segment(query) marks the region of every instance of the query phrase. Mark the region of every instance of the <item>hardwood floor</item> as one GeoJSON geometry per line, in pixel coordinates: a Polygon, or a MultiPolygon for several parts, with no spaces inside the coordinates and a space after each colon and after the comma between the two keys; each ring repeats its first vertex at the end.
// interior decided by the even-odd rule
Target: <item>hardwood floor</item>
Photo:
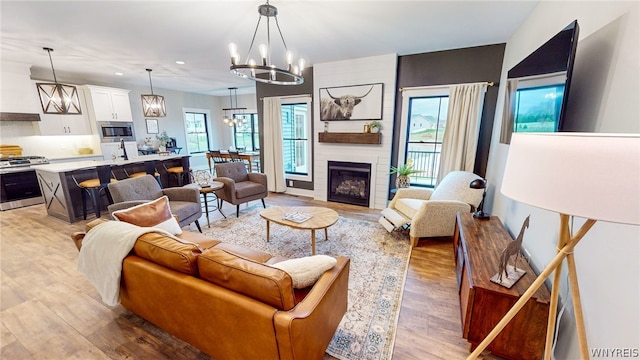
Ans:
{"type": "MultiPolygon", "coordinates": [[[[110,308],[102,303],[96,291],[76,269],[78,252],[69,236],[73,231],[83,231],[86,221],[71,224],[46,216],[43,204],[29,207],[0,212],[0,284],[0,359],[11,359],[210,359],[196,348],[172,336],[121,307],[110,308]]],[[[393,359],[464,359],[469,353],[469,344],[462,338],[451,239],[428,240],[424,238],[412,252],[404,292],[393,355],[393,359]]],[[[379,211],[356,206],[316,201],[308,198],[274,194],[270,194],[266,201],[270,205],[301,206],[310,205],[331,207],[342,216],[377,222],[379,211]]],[[[235,207],[226,204],[223,210],[226,214],[235,214],[235,207]]],[[[485,351],[483,359],[500,359],[485,351]]],[[[217,211],[210,214],[211,220],[221,218],[217,211]]],[[[207,221],[203,215],[199,223],[206,228],[207,221]]]]}

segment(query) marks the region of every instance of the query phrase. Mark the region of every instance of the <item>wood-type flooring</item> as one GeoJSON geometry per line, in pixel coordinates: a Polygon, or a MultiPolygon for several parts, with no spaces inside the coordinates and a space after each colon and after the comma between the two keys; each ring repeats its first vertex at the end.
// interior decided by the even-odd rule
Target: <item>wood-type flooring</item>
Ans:
{"type": "MultiPolygon", "coordinates": [[[[96,291],[76,269],[78,252],[69,236],[73,231],[83,231],[86,221],[70,224],[46,215],[43,204],[0,212],[0,276],[1,286],[0,309],[0,359],[210,359],[207,355],[187,343],[176,338],[119,306],[111,309],[102,303],[96,291]]],[[[392,359],[464,359],[469,353],[469,345],[462,337],[451,239],[422,239],[412,252],[402,302],[392,359]]],[[[286,206],[325,206],[335,209],[341,216],[376,222],[381,211],[366,208],[287,195],[271,194],[265,199],[267,204],[286,206]]],[[[235,207],[226,203],[222,210],[230,216],[235,216],[235,207]]],[[[483,359],[500,359],[485,351],[483,359]]],[[[211,220],[222,218],[217,211],[210,214],[211,220]]],[[[204,214],[199,223],[206,228],[207,221],[204,214]]]]}

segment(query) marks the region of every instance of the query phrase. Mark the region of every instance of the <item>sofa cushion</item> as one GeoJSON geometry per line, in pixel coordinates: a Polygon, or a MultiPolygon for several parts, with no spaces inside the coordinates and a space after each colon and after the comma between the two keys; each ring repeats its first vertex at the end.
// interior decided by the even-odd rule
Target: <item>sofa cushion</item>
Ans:
{"type": "Polygon", "coordinates": [[[169,201],[167,196],[163,196],[158,199],[122,210],[114,211],[111,215],[117,220],[122,221],[143,227],[152,227],[159,228],[175,235],[180,235],[182,231],[178,223],[174,217],[169,206],[169,201]]]}
{"type": "Polygon", "coordinates": [[[401,198],[396,201],[395,208],[407,217],[409,218],[413,218],[422,205],[426,200],[407,198],[401,198]]]}
{"type": "Polygon", "coordinates": [[[185,240],[182,242],[172,237],[167,236],[160,233],[148,233],[139,237],[136,242],[133,249],[134,254],[144,259],[182,273],[194,276],[198,276],[197,259],[202,251],[198,244],[190,243],[185,240]]]}
{"type": "Polygon", "coordinates": [[[293,283],[293,287],[297,289],[302,289],[310,286],[314,284],[324,272],[332,268],[338,262],[335,258],[325,255],[314,255],[300,258],[287,260],[269,265],[287,272],[291,276],[293,283]]]}
{"type": "Polygon", "coordinates": [[[198,258],[198,270],[201,278],[212,283],[242,294],[272,306],[277,309],[286,311],[292,309],[295,305],[294,291],[291,277],[284,271],[233,253],[229,250],[223,250],[217,246],[203,252],[198,258]]]}
{"type": "Polygon", "coordinates": [[[261,184],[249,181],[242,181],[244,182],[239,182],[235,184],[236,196],[239,199],[255,195],[264,193],[266,190],[265,186],[261,184]]]}

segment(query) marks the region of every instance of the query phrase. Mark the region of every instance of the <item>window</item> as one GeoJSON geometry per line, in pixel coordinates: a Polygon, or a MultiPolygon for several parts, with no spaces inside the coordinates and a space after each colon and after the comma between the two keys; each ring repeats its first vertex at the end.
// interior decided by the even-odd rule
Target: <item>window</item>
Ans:
{"type": "Polygon", "coordinates": [[[403,93],[403,125],[406,130],[406,140],[400,150],[399,164],[406,163],[410,158],[413,162],[413,168],[422,172],[410,175],[411,186],[435,187],[440,163],[440,157],[446,124],[449,98],[448,93],[448,88],[437,88],[424,90],[408,90],[403,93]]]}
{"type": "Polygon", "coordinates": [[[311,133],[310,98],[302,98],[300,99],[285,99],[281,105],[282,121],[283,153],[283,163],[285,172],[287,179],[291,179],[311,181],[311,133]]]}
{"type": "Polygon", "coordinates": [[[258,117],[257,113],[252,113],[250,114],[235,114],[235,117],[239,120],[239,124],[234,127],[235,148],[239,149],[243,148],[246,151],[250,151],[259,150],[259,136],[258,117]],[[246,123],[242,121],[246,119],[246,123]]]}
{"type": "Polygon", "coordinates": [[[208,115],[206,112],[190,111],[185,110],[184,113],[187,148],[188,153],[192,154],[195,153],[203,153],[209,150],[209,134],[207,124],[208,115]]]}

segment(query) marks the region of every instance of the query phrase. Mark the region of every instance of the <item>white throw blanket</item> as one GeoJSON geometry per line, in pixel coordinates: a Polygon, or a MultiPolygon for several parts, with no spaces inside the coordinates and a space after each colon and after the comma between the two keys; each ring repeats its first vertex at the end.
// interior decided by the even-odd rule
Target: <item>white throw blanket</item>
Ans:
{"type": "Polygon", "coordinates": [[[83,273],[100,294],[104,303],[110,306],[115,306],[119,304],[119,291],[123,259],[129,254],[139,236],[151,232],[157,232],[178,240],[172,235],[163,230],[150,227],[142,227],[119,221],[109,221],[98,225],[87,233],[83,240],[78,260],[78,270],[83,273]]]}

